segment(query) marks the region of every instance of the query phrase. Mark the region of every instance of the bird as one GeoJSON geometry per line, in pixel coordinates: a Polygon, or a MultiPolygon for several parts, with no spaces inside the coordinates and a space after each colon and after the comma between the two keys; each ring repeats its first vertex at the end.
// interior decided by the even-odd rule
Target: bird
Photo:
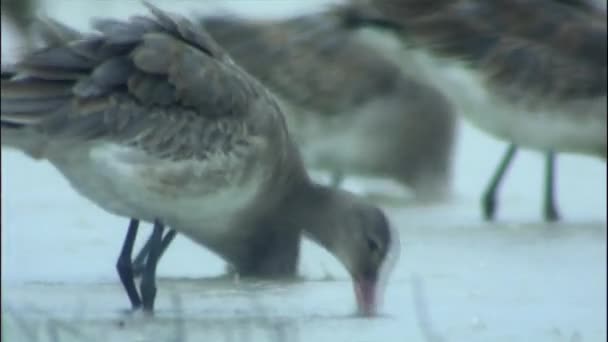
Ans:
{"type": "Polygon", "coordinates": [[[415,51],[424,56],[428,76],[458,109],[458,113],[475,126],[499,139],[508,142],[509,146],[482,197],[482,211],[485,219],[494,220],[497,206],[496,193],[502,179],[517,150],[524,147],[544,153],[546,166],[543,217],[548,221],[560,220],[554,197],[554,166],[556,153],[572,153],[586,155],[606,160],[606,116],[607,50],[606,11],[592,2],[580,0],[544,0],[540,1],[472,0],[445,1],[397,0],[371,0],[366,2],[354,2],[337,9],[350,14],[352,22],[360,26],[373,26],[389,30],[401,38],[405,51],[415,51]]]}
{"type": "Polygon", "coordinates": [[[129,225],[117,263],[117,270],[133,309],[154,313],[156,268],[167,227],[215,252],[244,275],[278,276],[294,274],[299,253],[300,236],[304,233],[332,253],[344,266],[353,279],[359,314],[368,316],[376,312],[378,280],[382,278],[396,235],[387,217],[381,209],[346,191],[313,182],[304,167],[297,147],[289,135],[282,110],[273,94],[234,62],[226,51],[200,26],[180,15],[166,12],[144,1],[150,15],[133,16],[127,20],[95,19],[92,33],[82,33],[51,19],[45,19],[39,32],[46,46],[27,53],[12,67],[4,68],[1,86],[1,118],[2,147],[16,149],[35,159],[46,160],[56,167],[78,193],[106,211],[130,219],[129,225]],[[151,222],[154,226],[139,290],[134,283],[131,256],[140,221],[151,222]]]}
{"type": "MultiPolygon", "coordinates": [[[[285,115],[288,128],[302,153],[306,168],[326,169],[332,172],[332,185],[337,186],[349,173],[390,178],[415,191],[415,201],[428,203],[437,202],[450,196],[453,148],[456,132],[455,115],[449,102],[439,91],[419,80],[402,72],[397,64],[382,52],[375,50],[349,21],[349,17],[338,11],[321,11],[291,18],[274,20],[248,19],[234,15],[203,16],[196,21],[218,41],[236,63],[257,79],[277,97],[285,115]]],[[[142,272],[149,247],[147,242],[134,260],[133,270],[137,276],[142,272]]],[[[173,231],[163,244],[163,253],[175,236],[173,231]]]]}
{"type": "MultiPolygon", "coordinates": [[[[452,107],[445,97],[434,88],[400,70],[399,66],[383,53],[372,48],[365,38],[358,34],[358,27],[350,25],[348,16],[336,11],[321,11],[286,19],[272,20],[248,19],[234,15],[203,16],[196,21],[218,41],[236,63],[257,79],[277,97],[285,115],[288,127],[303,155],[306,168],[326,169],[332,172],[332,185],[338,186],[345,177],[352,174],[390,178],[413,190],[417,202],[434,203],[448,198],[451,188],[452,158],[456,132],[456,122],[452,107]]],[[[147,242],[134,259],[134,275],[141,274],[149,247],[147,242]]],[[[163,244],[163,254],[175,236],[172,231],[163,244]]]]}
{"type": "Polygon", "coordinates": [[[307,168],[326,169],[332,171],[335,185],[350,174],[390,178],[413,190],[416,200],[430,202],[442,200],[449,196],[453,149],[456,133],[456,120],[450,103],[438,90],[406,73],[383,51],[379,51],[369,44],[370,39],[349,25],[348,17],[322,10],[316,13],[300,15],[285,20],[248,19],[233,15],[204,16],[199,21],[211,35],[218,40],[236,62],[277,96],[285,111],[288,126],[302,153],[307,168]]]}

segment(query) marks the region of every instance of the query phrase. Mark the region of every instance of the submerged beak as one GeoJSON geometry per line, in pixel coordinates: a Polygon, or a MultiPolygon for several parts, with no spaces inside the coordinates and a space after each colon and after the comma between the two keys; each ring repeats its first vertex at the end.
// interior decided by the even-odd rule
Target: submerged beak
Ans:
{"type": "Polygon", "coordinates": [[[374,316],[376,313],[376,284],[377,282],[376,277],[356,277],[354,284],[355,290],[358,307],[358,311],[360,315],[368,317],[374,316]]]}

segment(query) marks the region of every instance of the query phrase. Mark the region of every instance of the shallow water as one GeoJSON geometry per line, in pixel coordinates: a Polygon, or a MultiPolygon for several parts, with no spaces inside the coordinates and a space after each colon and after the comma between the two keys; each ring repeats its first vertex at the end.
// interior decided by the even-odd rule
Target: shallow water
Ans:
{"type": "MultiPolygon", "coordinates": [[[[541,224],[542,159],[538,153],[524,152],[517,157],[500,194],[498,224],[481,221],[477,199],[506,146],[463,123],[455,159],[454,198],[447,203],[435,206],[407,205],[392,201],[383,204],[400,235],[400,257],[388,281],[380,317],[372,319],[354,318],[354,294],[346,272],[328,253],[309,241],[303,245],[299,281],[260,281],[218,277],[224,273],[224,262],[202,248],[179,237],[160,263],[156,314],[154,318],[125,314],[129,303],[119,283],[114,267],[127,221],[104,212],[77,195],[48,163],[33,161],[16,152],[2,150],[2,286],[3,334],[7,341],[385,341],[600,341],[606,339],[606,163],[597,160],[574,156],[558,156],[557,189],[558,203],[564,222],[557,224],[541,224]]],[[[53,1],[45,13],[82,27],[92,7],[78,1],[53,1]]],[[[240,11],[252,10],[257,14],[286,13],[305,2],[261,1],[232,1],[240,11]]],[[[123,2],[105,3],[102,14],[126,16],[123,2]]],[[[350,180],[347,185],[354,190],[370,188],[371,180],[350,180]]],[[[127,12],[135,13],[140,6],[133,2],[127,12]]],[[[187,9],[191,2],[181,1],[179,6],[187,9]]],[[[3,39],[3,58],[8,50],[3,39]]]]}
{"type": "Polygon", "coordinates": [[[401,256],[387,285],[380,318],[366,319],[353,317],[354,299],[350,281],[341,267],[325,252],[311,243],[304,244],[301,270],[302,279],[295,281],[262,281],[213,278],[222,273],[223,262],[186,240],[177,240],[160,264],[156,316],[152,319],[124,314],[128,301],[115,275],[114,262],[124,231],[108,234],[110,228],[124,226],[125,220],[94,221],[103,214],[77,201],[62,201],[41,212],[33,205],[26,210],[5,210],[10,223],[3,225],[3,301],[7,334],[23,337],[25,332],[19,325],[20,320],[26,321],[27,331],[38,331],[42,337],[55,325],[63,340],[79,340],[72,330],[96,341],[170,341],[182,335],[181,341],[232,341],[376,341],[380,339],[388,341],[578,341],[571,336],[582,336],[581,341],[599,341],[606,338],[606,226],[602,222],[546,224],[486,224],[462,221],[454,213],[466,209],[459,206],[389,210],[392,220],[398,224],[401,237],[401,256]],[[435,217],[444,224],[428,224],[428,217],[435,217]],[[66,215],[66,208],[73,208],[79,215],[66,215]],[[429,339],[427,334],[440,336],[444,339],[429,339]],[[38,215],[27,215],[35,209],[38,215]]]}

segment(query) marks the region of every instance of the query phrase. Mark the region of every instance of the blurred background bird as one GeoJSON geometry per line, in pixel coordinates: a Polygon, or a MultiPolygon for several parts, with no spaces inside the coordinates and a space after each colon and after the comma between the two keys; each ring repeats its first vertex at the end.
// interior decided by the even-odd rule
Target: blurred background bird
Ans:
{"type": "Polygon", "coordinates": [[[282,20],[249,20],[235,16],[202,17],[200,22],[229,52],[236,62],[257,78],[279,97],[286,113],[289,128],[301,148],[309,168],[330,170],[334,183],[351,174],[392,179],[413,190],[416,200],[426,202],[438,201],[447,198],[451,190],[452,162],[453,149],[456,136],[456,125],[451,106],[442,94],[424,81],[404,73],[396,63],[375,48],[349,24],[347,17],[328,11],[282,20]]]}
{"type": "Polygon", "coordinates": [[[459,113],[477,127],[510,144],[481,200],[484,218],[493,219],[495,214],[497,189],[518,147],[534,149],[545,153],[546,165],[543,216],[550,221],[560,219],[554,197],[554,174],[555,152],[576,153],[606,159],[606,6],[589,1],[454,1],[377,0],[356,3],[355,7],[346,6],[353,20],[365,25],[387,28],[400,36],[408,53],[417,53],[428,79],[443,92],[458,109],[459,113]],[[357,14],[356,5],[361,6],[357,14]]]}

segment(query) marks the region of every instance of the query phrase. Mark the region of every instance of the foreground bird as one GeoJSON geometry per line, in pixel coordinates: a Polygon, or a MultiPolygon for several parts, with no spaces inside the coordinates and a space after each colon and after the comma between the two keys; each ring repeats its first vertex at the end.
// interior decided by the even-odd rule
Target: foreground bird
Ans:
{"type": "MultiPolygon", "coordinates": [[[[334,173],[334,186],[344,176],[354,173],[391,178],[414,190],[416,200],[428,202],[445,199],[450,191],[452,153],[455,136],[455,117],[445,97],[433,88],[403,73],[398,66],[382,53],[373,49],[367,40],[359,35],[356,27],[351,27],[348,16],[338,12],[324,11],[285,20],[249,20],[244,18],[225,16],[202,17],[200,23],[222,46],[236,62],[277,96],[282,107],[289,130],[301,151],[306,167],[328,169],[334,173]]],[[[148,248],[147,244],[134,260],[134,273],[141,273],[148,248]]],[[[163,246],[165,250],[175,235],[169,235],[163,246]]]]}
{"type": "Polygon", "coordinates": [[[435,85],[447,95],[469,121],[486,132],[511,143],[482,200],[484,214],[489,220],[495,216],[495,194],[504,173],[519,146],[546,152],[546,178],[544,215],[547,220],[555,220],[559,218],[553,197],[553,179],[554,153],[561,152],[585,154],[606,159],[607,143],[607,48],[606,11],[588,1],[463,0],[459,1],[435,0],[370,0],[368,5],[352,6],[347,9],[359,25],[378,25],[396,31],[408,48],[426,52],[427,73],[435,85]],[[457,77],[449,77],[454,67],[463,73],[457,77]]]}
{"type": "Polygon", "coordinates": [[[109,212],[132,219],[118,262],[118,272],[133,307],[152,312],[156,292],[155,273],[162,249],[164,228],[168,226],[220,255],[244,275],[276,276],[294,274],[297,262],[300,236],[303,230],[338,258],[353,277],[360,313],[374,314],[376,285],[392,239],[388,222],[381,210],[346,192],[314,184],[303,167],[296,147],[290,140],[281,111],[273,96],[259,83],[236,65],[218,44],[202,29],[180,16],[167,13],[147,4],[152,17],[135,16],[127,21],[97,20],[94,25],[98,32],[83,34],[55,22],[48,22],[41,33],[47,46],[24,56],[9,78],[3,73],[1,100],[2,145],[16,148],[35,158],[48,160],[64,175],[78,192],[109,212]],[[138,294],[131,267],[131,255],[139,220],[155,223],[138,294]]]}
{"type": "MultiPolygon", "coordinates": [[[[284,20],[249,20],[244,18],[225,16],[203,17],[199,22],[228,52],[235,62],[260,81],[279,98],[290,131],[301,150],[306,167],[329,169],[334,173],[334,185],[343,176],[354,173],[391,178],[414,190],[416,201],[438,201],[446,198],[450,191],[452,149],[455,136],[455,118],[451,107],[440,93],[431,87],[403,73],[398,66],[382,53],[373,49],[365,37],[360,36],[355,27],[351,27],[347,16],[329,10],[284,20]]],[[[141,273],[148,248],[147,244],[134,260],[134,273],[141,273]]],[[[175,235],[169,235],[162,248],[167,247],[175,235]]]]}

